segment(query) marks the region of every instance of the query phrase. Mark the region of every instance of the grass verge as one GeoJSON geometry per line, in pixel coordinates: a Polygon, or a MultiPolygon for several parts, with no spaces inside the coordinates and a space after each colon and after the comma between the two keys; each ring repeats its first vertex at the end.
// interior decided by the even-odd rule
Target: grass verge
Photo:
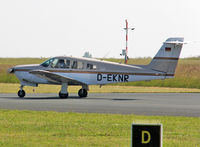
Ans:
{"type": "Polygon", "coordinates": [[[90,114],[52,112],[27,111],[5,110],[0,110],[0,146],[6,146],[14,147],[18,146],[22,147],[39,146],[93,146],[91,147],[98,146],[130,146],[131,138],[131,126],[132,122],[143,122],[148,123],[155,122],[159,122],[163,124],[163,146],[178,147],[195,147],[199,146],[200,142],[200,132],[199,130],[200,118],[196,117],[184,117],[162,116],[147,116],[133,115],[105,114],[90,114]]]}
{"type": "MultiPolygon", "coordinates": [[[[157,87],[151,87],[133,86],[120,86],[114,85],[116,86],[110,85],[106,85],[100,88],[99,86],[90,86],[90,93],[195,93],[193,92],[197,93],[200,92],[200,89],[186,88],[175,88],[157,87]]],[[[40,85],[37,87],[25,87],[24,90],[28,93],[58,93],[60,90],[61,86],[59,85],[40,85]]],[[[0,83],[0,93],[16,93],[19,89],[19,84],[0,83]]],[[[68,88],[69,93],[77,93],[78,91],[81,87],[79,86],[69,86],[69,90],[68,88]]]]}

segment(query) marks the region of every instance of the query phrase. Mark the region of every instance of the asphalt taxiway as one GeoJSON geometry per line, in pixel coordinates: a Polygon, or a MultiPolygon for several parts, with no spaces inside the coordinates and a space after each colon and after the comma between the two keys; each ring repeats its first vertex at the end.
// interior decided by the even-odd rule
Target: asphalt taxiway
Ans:
{"type": "Polygon", "coordinates": [[[86,113],[84,112],[93,113],[107,113],[128,114],[151,115],[189,116],[200,117],[200,93],[89,93],[89,97],[81,99],[75,94],[70,94],[68,99],[62,99],[58,98],[57,94],[28,94],[25,98],[21,99],[15,94],[0,94],[0,109],[28,110],[45,111],[71,112],[77,112],[86,113]]]}

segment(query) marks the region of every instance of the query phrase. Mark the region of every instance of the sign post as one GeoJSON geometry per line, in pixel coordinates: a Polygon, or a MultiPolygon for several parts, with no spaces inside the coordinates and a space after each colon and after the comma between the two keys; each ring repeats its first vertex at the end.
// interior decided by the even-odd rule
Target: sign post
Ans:
{"type": "Polygon", "coordinates": [[[162,124],[132,124],[132,139],[131,146],[134,147],[162,147],[162,124]]]}

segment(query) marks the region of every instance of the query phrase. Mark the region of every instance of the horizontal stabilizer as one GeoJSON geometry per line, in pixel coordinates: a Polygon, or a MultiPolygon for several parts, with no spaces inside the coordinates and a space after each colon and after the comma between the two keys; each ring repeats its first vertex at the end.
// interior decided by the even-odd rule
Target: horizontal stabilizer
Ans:
{"type": "Polygon", "coordinates": [[[163,43],[168,44],[178,44],[176,45],[181,44],[185,44],[184,39],[185,38],[169,38],[163,43]]]}

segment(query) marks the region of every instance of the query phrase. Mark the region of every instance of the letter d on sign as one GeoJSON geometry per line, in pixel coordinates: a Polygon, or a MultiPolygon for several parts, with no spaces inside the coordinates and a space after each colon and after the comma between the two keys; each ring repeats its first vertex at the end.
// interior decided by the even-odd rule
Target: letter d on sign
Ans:
{"type": "Polygon", "coordinates": [[[133,122],[132,127],[131,146],[134,147],[162,147],[162,124],[134,124],[133,122]]]}
{"type": "Polygon", "coordinates": [[[147,131],[142,131],[142,142],[140,143],[145,144],[146,144],[150,142],[151,138],[151,136],[149,132],[147,131]],[[145,134],[148,136],[146,140],[145,139],[145,134]]]}

